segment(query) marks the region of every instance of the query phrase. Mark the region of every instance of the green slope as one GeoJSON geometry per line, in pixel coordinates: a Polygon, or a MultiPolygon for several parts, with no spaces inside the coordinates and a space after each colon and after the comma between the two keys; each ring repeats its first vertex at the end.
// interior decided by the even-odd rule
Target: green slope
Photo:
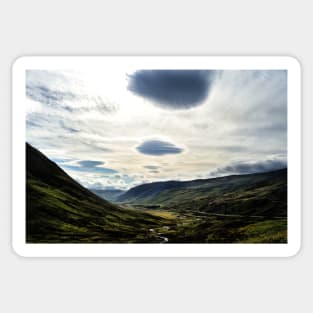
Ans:
{"type": "Polygon", "coordinates": [[[287,217],[287,168],[281,170],[258,174],[240,175],[209,179],[183,182],[174,182],[154,183],[142,185],[131,189],[117,199],[120,201],[137,205],[159,205],[159,208],[164,208],[182,212],[186,211],[201,212],[207,212],[225,214],[253,215],[283,217],[287,217]]]}
{"type": "Polygon", "coordinates": [[[276,171],[257,174],[239,175],[210,179],[181,182],[174,181],[146,184],[131,189],[120,197],[119,200],[141,209],[159,212],[168,212],[175,215],[175,225],[171,225],[171,228],[165,231],[161,229],[163,235],[167,236],[170,243],[193,243],[197,242],[214,243],[287,243],[287,168],[276,171]]]}
{"type": "Polygon", "coordinates": [[[75,181],[54,163],[47,158],[40,152],[28,144],[26,144],[27,193],[26,210],[26,236],[27,242],[34,243],[70,243],[81,242],[85,243],[92,242],[142,242],[145,240],[149,227],[153,227],[159,224],[162,219],[147,213],[126,209],[110,203],[90,192],[75,181]]]}

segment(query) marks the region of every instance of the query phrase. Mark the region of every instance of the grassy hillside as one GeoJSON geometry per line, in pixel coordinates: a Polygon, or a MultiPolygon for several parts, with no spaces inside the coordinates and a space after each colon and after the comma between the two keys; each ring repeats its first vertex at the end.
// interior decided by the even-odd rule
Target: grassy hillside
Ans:
{"type": "Polygon", "coordinates": [[[110,203],[97,196],[86,189],[76,182],[54,163],[33,147],[28,144],[26,145],[27,175],[26,227],[27,235],[27,242],[37,243],[50,242],[81,242],[85,243],[90,242],[140,242],[144,241],[149,228],[158,225],[162,219],[144,212],[126,209],[110,203]]]}
{"type": "Polygon", "coordinates": [[[185,212],[191,211],[196,212],[206,212],[226,214],[254,215],[287,217],[287,169],[275,171],[266,173],[231,176],[203,180],[199,180],[183,182],[170,182],[146,184],[133,188],[118,198],[119,201],[139,205],[157,205],[161,208],[165,208],[185,212]]]}
{"type": "Polygon", "coordinates": [[[183,182],[161,182],[142,185],[129,190],[118,199],[126,205],[130,205],[139,209],[160,212],[171,214],[171,218],[168,217],[172,224],[170,228],[160,228],[159,233],[168,238],[169,242],[182,243],[204,242],[209,243],[287,243],[287,168],[278,171],[256,174],[231,176],[218,178],[183,182]]]}

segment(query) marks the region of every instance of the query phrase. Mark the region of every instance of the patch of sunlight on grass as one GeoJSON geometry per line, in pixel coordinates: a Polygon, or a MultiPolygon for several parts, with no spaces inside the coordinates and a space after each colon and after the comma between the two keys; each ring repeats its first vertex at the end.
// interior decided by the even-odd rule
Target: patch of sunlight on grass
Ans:
{"type": "Polygon", "coordinates": [[[159,217],[166,219],[175,219],[177,218],[177,214],[173,212],[166,211],[154,210],[145,210],[145,212],[151,215],[159,217]]]}

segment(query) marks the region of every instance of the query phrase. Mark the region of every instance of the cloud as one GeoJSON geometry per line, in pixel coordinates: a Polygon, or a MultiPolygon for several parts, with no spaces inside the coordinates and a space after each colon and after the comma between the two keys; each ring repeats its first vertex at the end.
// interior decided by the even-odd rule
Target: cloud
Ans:
{"type": "Polygon", "coordinates": [[[287,167],[287,162],[285,158],[274,158],[265,160],[257,161],[248,161],[234,162],[229,165],[216,169],[209,174],[213,177],[237,174],[248,174],[265,172],[282,169],[287,167]]]}
{"type": "Polygon", "coordinates": [[[76,160],[55,158],[53,160],[58,163],[63,169],[77,172],[94,173],[94,174],[109,175],[118,173],[119,172],[111,168],[99,167],[105,163],[102,161],[86,160],[74,161],[76,160]]]}
{"type": "Polygon", "coordinates": [[[217,71],[211,70],[140,70],[129,76],[129,80],[128,89],[138,95],[153,101],[154,104],[167,109],[188,109],[200,105],[209,95],[214,82],[217,76],[217,71]]]}
{"type": "Polygon", "coordinates": [[[29,127],[40,127],[40,124],[36,122],[31,120],[28,118],[26,121],[26,126],[29,127]]]}
{"type": "Polygon", "coordinates": [[[86,167],[71,165],[62,165],[60,166],[66,170],[68,170],[80,172],[89,172],[101,174],[107,175],[108,174],[114,174],[119,172],[115,170],[110,168],[96,167],[86,167]]]}
{"type": "Polygon", "coordinates": [[[160,172],[160,166],[150,165],[145,166],[143,167],[148,170],[149,173],[155,174],[159,174],[160,172]]]}
{"type": "Polygon", "coordinates": [[[31,99],[38,102],[45,104],[49,106],[56,107],[60,106],[63,109],[71,112],[72,110],[71,108],[62,104],[66,101],[72,101],[78,98],[77,97],[77,96],[70,92],[68,92],[52,90],[47,87],[43,85],[41,85],[31,84],[29,81],[26,86],[26,96],[31,99]]]}
{"type": "Polygon", "coordinates": [[[153,165],[152,165],[148,165],[143,167],[146,169],[151,170],[157,170],[161,167],[153,165]]]}
{"type": "Polygon", "coordinates": [[[116,112],[118,108],[116,104],[109,101],[105,101],[102,97],[96,94],[87,94],[87,91],[83,91],[82,88],[77,88],[77,86],[73,86],[73,82],[69,81],[69,79],[60,72],[33,70],[27,70],[26,75],[26,96],[30,99],[45,105],[49,107],[65,111],[71,113],[75,112],[84,113],[95,111],[102,113],[109,113],[116,112]]]}
{"type": "Polygon", "coordinates": [[[58,121],[60,122],[60,126],[65,130],[68,132],[73,133],[79,133],[80,131],[80,130],[73,127],[67,126],[65,122],[62,120],[58,121]]]}
{"type": "Polygon", "coordinates": [[[222,151],[226,151],[230,153],[237,153],[245,151],[247,151],[247,147],[246,147],[242,145],[218,145],[216,146],[212,146],[211,149],[221,150],[222,151]]]}
{"type": "Polygon", "coordinates": [[[91,168],[105,164],[103,163],[105,162],[99,161],[84,160],[77,162],[81,165],[80,166],[84,167],[91,168]]]}
{"type": "MultiPolygon", "coordinates": [[[[116,175],[116,174],[104,177],[95,173],[83,173],[83,175],[77,172],[73,172],[72,175],[76,180],[89,189],[98,189],[115,190],[117,189],[122,190],[126,190],[138,184],[138,180],[134,181],[134,179],[128,176],[122,175],[116,175]]],[[[141,180],[139,183],[140,184],[141,180]]]]}
{"type": "Polygon", "coordinates": [[[74,159],[70,158],[51,158],[53,162],[60,164],[65,164],[69,162],[74,161],[74,159]]]}
{"type": "Polygon", "coordinates": [[[169,142],[167,142],[159,140],[147,140],[141,144],[136,148],[139,152],[143,154],[150,155],[159,156],[169,154],[177,154],[181,153],[185,150],[169,142]]]}

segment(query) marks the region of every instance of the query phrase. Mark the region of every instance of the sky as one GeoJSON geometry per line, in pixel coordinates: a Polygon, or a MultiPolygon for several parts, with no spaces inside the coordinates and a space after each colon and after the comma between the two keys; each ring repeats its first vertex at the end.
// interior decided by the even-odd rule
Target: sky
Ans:
{"type": "Polygon", "coordinates": [[[27,70],[26,75],[26,140],[88,189],[121,189],[126,190],[139,184],[157,181],[198,179],[237,174],[245,174],[268,171],[287,167],[287,71],[283,70],[164,70],[108,71],[101,68],[86,70],[27,70]]]}

